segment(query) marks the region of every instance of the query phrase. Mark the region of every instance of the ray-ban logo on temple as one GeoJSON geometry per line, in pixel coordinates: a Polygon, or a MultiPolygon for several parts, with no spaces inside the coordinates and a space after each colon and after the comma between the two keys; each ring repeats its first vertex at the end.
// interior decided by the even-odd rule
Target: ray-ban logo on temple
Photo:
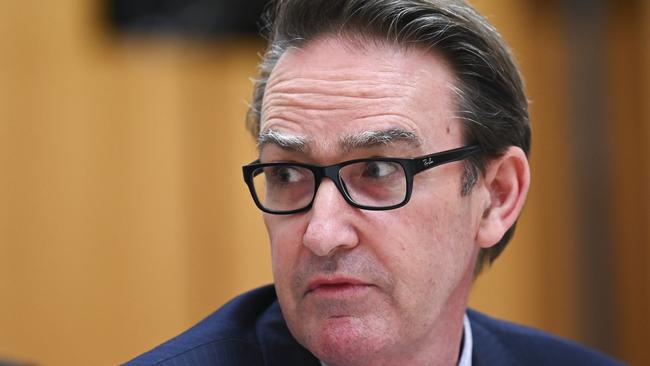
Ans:
{"type": "Polygon", "coordinates": [[[383,157],[351,160],[328,166],[320,166],[289,162],[262,163],[257,160],[248,165],[243,166],[243,175],[255,203],[262,211],[273,214],[291,214],[306,211],[311,208],[318,188],[323,178],[332,180],[346,202],[354,207],[367,210],[387,210],[404,206],[410,199],[413,183],[413,178],[416,174],[439,165],[463,159],[481,150],[479,146],[472,145],[410,159],[383,157]]]}

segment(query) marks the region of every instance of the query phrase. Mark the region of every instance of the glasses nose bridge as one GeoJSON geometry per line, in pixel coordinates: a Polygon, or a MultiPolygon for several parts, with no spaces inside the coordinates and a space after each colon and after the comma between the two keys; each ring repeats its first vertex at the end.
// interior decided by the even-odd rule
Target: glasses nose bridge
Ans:
{"type": "MultiPolygon", "coordinates": [[[[339,192],[343,197],[346,202],[349,202],[348,195],[346,191],[344,184],[340,178],[339,173],[342,165],[333,165],[329,166],[321,167],[317,173],[317,180],[316,189],[317,191],[324,177],[329,178],[334,184],[339,192]]],[[[316,192],[313,193],[316,194],[316,192]]]]}

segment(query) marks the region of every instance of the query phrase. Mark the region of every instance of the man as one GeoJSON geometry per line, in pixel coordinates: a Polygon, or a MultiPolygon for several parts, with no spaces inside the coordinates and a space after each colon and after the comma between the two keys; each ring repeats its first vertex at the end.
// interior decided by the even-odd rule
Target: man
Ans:
{"type": "Polygon", "coordinates": [[[269,26],[270,46],[263,60],[248,123],[259,144],[259,159],[242,169],[256,205],[262,210],[270,238],[275,284],[240,296],[184,334],[129,363],[133,365],[606,365],[618,364],[603,355],[537,331],[495,320],[466,308],[471,283],[484,264],[492,262],[503,249],[511,235],[528,191],[530,132],[526,100],[518,70],[496,30],[463,1],[435,0],[278,0],[269,26]]]}

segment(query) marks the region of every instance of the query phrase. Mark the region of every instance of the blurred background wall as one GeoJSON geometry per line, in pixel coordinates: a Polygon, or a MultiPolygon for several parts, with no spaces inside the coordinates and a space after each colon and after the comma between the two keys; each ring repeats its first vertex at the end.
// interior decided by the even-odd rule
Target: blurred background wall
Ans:
{"type": "MultiPolygon", "coordinates": [[[[108,2],[80,0],[38,1],[0,1],[0,358],[47,365],[113,365],[127,360],[186,329],[238,293],[271,281],[269,251],[263,225],[240,177],[240,166],[255,158],[255,149],[243,123],[262,40],[253,35],[223,35],[218,31],[199,37],[170,27],[162,32],[119,30],[108,2]]],[[[477,280],[471,305],[497,316],[536,326],[599,348],[637,366],[650,364],[646,340],[650,327],[650,145],[650,3],[646,1],[590,1],[482,0],[474,2],[493,22],[511,44],[526,77],[534,127],[531,192],[514,241],[495,265],[477,280]]]]}

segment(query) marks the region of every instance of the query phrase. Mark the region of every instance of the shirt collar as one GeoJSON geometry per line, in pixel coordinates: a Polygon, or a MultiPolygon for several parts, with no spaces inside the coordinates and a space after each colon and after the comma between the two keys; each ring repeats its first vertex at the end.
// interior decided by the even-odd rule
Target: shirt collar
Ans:
{"type": "MultiPolygon", "coordinates": [[[[463,330],[462,349],[459,360],[457,366],[472,366],[472,361],[473,339],[471,325],[467,314],[465,314],[463,320],[463,330]]],[[[327,366],[324,362],[320,361],[321,366],[327,366]]]]}
{"type": "Polygon", "coordinates": [[[472,366],[472,361],[473,339],[471,325],[466,313],[463,320],[463,336],[462,351],[459,359],[458,366],[472,366]]]}

